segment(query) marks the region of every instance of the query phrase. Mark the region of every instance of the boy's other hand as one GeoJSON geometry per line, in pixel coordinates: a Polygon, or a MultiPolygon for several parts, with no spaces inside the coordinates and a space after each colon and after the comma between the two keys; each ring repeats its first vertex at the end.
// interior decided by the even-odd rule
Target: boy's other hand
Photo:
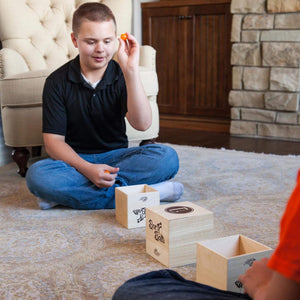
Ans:
{"type": "Polygon", "coordinates": [[[98,188],[111,187],[115,182],[115,178],[117,177],[117,173],[119,170],[119,168],[112,167],[104,164],[90,164],[88,169],[86,170],[85,175],[85,176],[93,182],[98,188]]]}
{"type": "Polygon", "coordinates": [[[255,261],[251,267],[245,272],[245,274],[239,276],[239,279],[242,283],[244,287],[244,292],[248,294],[250,297],[254,298],[254,296],[260,293],[264,290],[265,290],[267,286],[271,280],[273,275],[273,270],[272,270],[267,266],[268,260],[268,258],[262,258],[261,260],[257,261],[255,261]]]}

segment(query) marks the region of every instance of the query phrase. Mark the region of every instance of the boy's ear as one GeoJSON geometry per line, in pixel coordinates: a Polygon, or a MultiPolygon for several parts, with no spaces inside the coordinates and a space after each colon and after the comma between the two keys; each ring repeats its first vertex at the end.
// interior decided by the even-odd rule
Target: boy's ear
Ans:
{"type": "Polygon", "coordinates": [[[78,48],[77,40],[74,33],[72,31],[71,35],[71,39],[75,48],[78,48]]]}

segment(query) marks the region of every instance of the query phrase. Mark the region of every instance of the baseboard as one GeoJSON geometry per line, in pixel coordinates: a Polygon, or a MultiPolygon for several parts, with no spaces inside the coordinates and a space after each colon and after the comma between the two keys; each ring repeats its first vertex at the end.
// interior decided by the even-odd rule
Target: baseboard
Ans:
{"type": "Polygon", "coordinates": [[[160,114],[160,127],[171,128],[177,128],[194,130],[209,131],[224,133],[229,133],[230,127],[230,119],[205,118],[195,117],[186,117],[170,115],[160,114]]]}

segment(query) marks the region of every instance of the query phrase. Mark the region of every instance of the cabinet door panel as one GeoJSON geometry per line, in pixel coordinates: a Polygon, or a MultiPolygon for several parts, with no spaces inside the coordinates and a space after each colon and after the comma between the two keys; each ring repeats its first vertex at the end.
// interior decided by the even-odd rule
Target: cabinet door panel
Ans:
{"type": "Polygon", "coordinates": [[[231,87],[230,49],[230,37],[231,17],[229,11],[229,5],[216,5],[212,10],[212,6],[203,6],[194,7],[193,14],[193,19],[190,25],[190,31],[193,32],[194,41],[190,46],[189,51],[192,55],[193,73],[190,83],[189,93],[186,112],[191,115],[210,117],[228,117],[229,113],[228,94],[231,87]]]}
{"type": "Polygon", "coordinates": [[[148,10],[143,10],[143,28],[147,27],[147,32],[143,31],[143,44],[151,44],[157,51],[157,72],[159,84],[158,105],[161,113],[182,113],[184,106],[184,97],[180,79],[183,75],[181,74],[182,70],[180,67],[185,59],[182,52],[185,41],[181,39],[181,26],[179,16],[184,12],[179,8],[171,9],[160,8],[162,9],[152,9],[150,14],[148,14],[148,10]]]}

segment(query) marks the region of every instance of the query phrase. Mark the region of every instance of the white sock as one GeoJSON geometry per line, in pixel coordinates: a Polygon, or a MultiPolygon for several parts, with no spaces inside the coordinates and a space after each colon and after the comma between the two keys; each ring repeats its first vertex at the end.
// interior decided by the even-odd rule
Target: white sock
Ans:
{"type": "Polygon", "coordinates": [[[41,198],[37,197],[37,199],[36,199],[38,204],[40,208],[40,209],[45,210],[52,208],[58,205],[58,204],[52,201],[48,201],[41,198]]]}
{"type": "Polygon", "coordinates": [[[182,196],[184,188],[182,184],[178,182],[166,181],[163,182],[151,185],[150,186],[158,191],[159,191],[160,197],[160,201],[163,202],[173,202],[177,200],[182,196]]]}

